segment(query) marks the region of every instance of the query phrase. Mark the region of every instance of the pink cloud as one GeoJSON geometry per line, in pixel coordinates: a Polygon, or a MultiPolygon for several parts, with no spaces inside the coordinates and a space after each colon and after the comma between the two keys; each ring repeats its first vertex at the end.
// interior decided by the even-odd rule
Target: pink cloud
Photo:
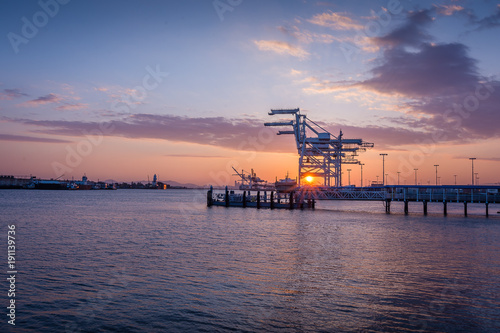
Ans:
{"type": "Polygon", "coordinates": [[[88,104],[80,103],[73,104],[65,103],[63,105],[56,107],[56,109],[61,111],[74,110],[79,110],[88,107],[88,104]]]}
{"type": "Polygon", "coordinates": [[[329,11],[324,13],[315,15],[310,19],[308,21],[313,24],[334,29],[335,30],[359,30],[363,29],[363,26],[356,22],[352,19],[344,14],[329,11]]]}
{"type": "Polygon", "coordinates": [[[286,55],[290,55],[302,59],[306,59],[310,54],[299,46],[295,46],[289,43],[280,41],[270,40],[261,40],[259,41],[254,41],[254,43],[258,48],[259,50],[264,51],[271,51],[281,55],[285,54],[286,55]]]}

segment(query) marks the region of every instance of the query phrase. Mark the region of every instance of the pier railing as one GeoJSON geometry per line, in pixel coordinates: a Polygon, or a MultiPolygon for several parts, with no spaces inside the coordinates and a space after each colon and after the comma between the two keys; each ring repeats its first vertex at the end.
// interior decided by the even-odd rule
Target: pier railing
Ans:
{"type": "Polygon", "coordinates": [[[386,194],[386,199],[396,201],[416,201],[439,202],[458,202],[481,203],[500,203],[500,186],[450,186],[393,186],[389,185],[384,187],[386,194]]]}
{"type": "Polygon", "coordinates": [[[313,198],[317,200],[360,200],[383,201],[416,201],[439,202],[458,202],[481,203],[500,203],[500,186],[423,186],[419,185],[413,186],[408,186],[389,185],[378,187],[326,187],[304,186],[296,190],[298,196],[308,199],[313,198]]]}
{"type": "Polygon", "coordinates": [[[408,202],[422,202],[425,215],[427,211],[427,203],[442,202],[444,214],[447,215],[447,203],[464,203],[464,214],[467,215],[467,204],[474,203],[485,204],[487,217],[489,204],[500,204],[500,186],[425,186],[419,185],[411,186],[387,185],[378,187],[332,187],[302,186],[289,193],[281,193],[274,191],[246,191],[235,193],[235,191],[226,189],[223,193],[215,193],[211,188],[207,194],[207,205],[264,208],[286,208],[290,209],[305,208],[315,208],[315,200],[381,201],[385,201],[386,212],[390,213],[391,201],[403,201],[405,214],[408,214],[408,202]]]}

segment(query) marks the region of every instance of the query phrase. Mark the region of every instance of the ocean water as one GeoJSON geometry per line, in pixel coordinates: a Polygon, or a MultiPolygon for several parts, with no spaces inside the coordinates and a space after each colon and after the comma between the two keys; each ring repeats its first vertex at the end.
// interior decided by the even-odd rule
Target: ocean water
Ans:
{"type": "Polygon", "coordinates": [[[410,214],[406,217],[396,202],[392,206],[392,214],[386,215],[380,202],[319,202],[316,211],[265,210],[216,207],[206,208],[206,191],[186,190],[48,191],[0,190],[0,213],[4,267],[0,295],[3,310],[0,331],[33,332],[308,332],[496,332],[500,331],[500,221],[499,206],[490,206],[490,218],[484,217],[484,206],[469,205],[469,216],[464,218],[461,205],[449,205],[449,215],[443,218],[441,204],[429,205],[429,215],[423,216],[420,204],[410,205],[410,214]],[[16,225],[16,326],[8,325],[7,240],[8,225],[16,225]]]}

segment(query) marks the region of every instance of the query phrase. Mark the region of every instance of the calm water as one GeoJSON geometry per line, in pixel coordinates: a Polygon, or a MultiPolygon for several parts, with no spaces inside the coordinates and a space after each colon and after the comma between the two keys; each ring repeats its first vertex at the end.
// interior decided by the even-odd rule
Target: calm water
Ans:
{"type": "MultiPolygon", "coordinates": [[[[17,232],[16,331],[57,332],[155,332],[207,331],[290,332],[317,331],[340,332],[358,331],[379,332],[395,331],[486,332],[500,331],[500,217],[461,216],[461,206],[449,207],[450,215],[446,218],[441,215],[441,205],[429,206],[430,215],[423,216],[419,205],[410,206],[411,215],[401,215],[402,207],[393,203],[391,215],[386,215],[381,203],[359,203],[354,207],[345,202],[322,202],[316,211],[262,210],[205,206],[205,192],[184,190],[170,191],[136,190],[101,191],[40,191],[0,190],[2,247],[6,253],[7,224],[15,224],[17,232]]],[[[13,330],[7,323],[8,285],[5,281],[0,292],[3,311],[0,331],[13,330]]],[[[483,214],[483,206],[476,210],[469,208],[472,213],[483,214]]],[[[490,210],[497,215],[498,205],[490,210]]]]}

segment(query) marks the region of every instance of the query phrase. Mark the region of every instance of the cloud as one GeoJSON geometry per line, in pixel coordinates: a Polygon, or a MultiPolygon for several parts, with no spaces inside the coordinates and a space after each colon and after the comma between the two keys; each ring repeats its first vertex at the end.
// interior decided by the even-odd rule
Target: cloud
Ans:
{"type": "Polygon", "coordinates": [[[500,81],[486,78],[480,75],[476,60],[469,55],[469,49],[462,43],[430,43],[433,38],[424,30],[433,20],[430,9],[409,13],[405,23],[374,41],[384,50],[373,62],[374,66],[368,73],[371,77],[365,80],[354,82],[334,82],[317,77],[311,79],[305,91],[316,93],[331,93],[338,97],[348,98],[368,92],[389,97],[397,104],[388,110],[400,111],[404,116],[390,120],[397,126],[413,129],[404,135],[407,139],[418,132],[426,133],[430,137],[437,132],[441,141],[467,142],[495,137],[500,137],[500,113],[498,107],[500,103],[500,81]]]}
{"type": "Polygon", "coordinates": [[[328,11],[327,12],[313,16],[312,18],[307,21],[310,23],[324,27],[327,27],[336,30],[359,30],[363,29],[363,26],[356,22],[352,19],[344,14],[328,11]]]}
{"type": "Polygon", "coordinates": [[[468,56],[468,49],[465,45],[456,43],[438,45],[424,44],[418,52],[410,52],[402,48],[396,48],[385,51],[381,65],[374,67],[371,71],[373,77],[356,85],[385,94],[399,94],[409,97],[424,97],[455,94],[469,90],[478,80],[476,61],[468,56]]]}
{"type": "Polygon", "coordinates": [[[164,155],[165,157],[182,158],[211,158],[209,159],[218,158],[230,158],[226,156],[214,155],[198,155],[180,154],[167,154],[169,155],[164,155]]]}
{"type": "Polygon", "coordinates": [[[475,31],[477,31],[495,28],[500,26],[500,4],[497,4],[497,6],[494,14],[491,15],[478,20],[475,20],[473,23],[477,25],[475,31]]]}
{"type": "Polygon", "coordinates": [[[432,10],[427,9],[416,12],[409,12],[406,23],[384,36],[372,38],[372,41],[379,46],[391,47],[400,46],[411,46],[418,47],[423,43],[428,41],[432,38],[422,29],[434,20],[431,14],[432,10]]]}
{"type": "Polygon", "coordinates": [[[457,5],[434,5],[438,14],[445,16],[450,16],[457,12],[460,12],[464,10],[464,7],[457,5]]]}
{"type": "Polygon", "coordinates": [[[259,50],[264,51],[270,51],[274,52],[278,54],[285,54],[293,56],[302,59],[309,57],[309,53],[300,47],[292,45],[286,42],[270,40],[261,40],[259,41],[254,41],[255,45],[257,46],[259,50]]]}
{"type": "Polygon", "coordinates": [[[63,105],[56,107],[56,109],[61,111],[74,110],[79,110],[88,107],[88,104],[80,103],[72,104],[68,103],[64,103],[63,105]]]}
{"type": "Polygon", "coordinates": [[[37,98],[23,103],[19,106],[32,107],[33,107],[50,103],[57,103],[61,101],[63,99],[58,96],[54,94],[50,93],[50,94],[43,96],[37,98]]]}
{"type": "MultiPolygon", "coordinates": [[[[294,153],[296,150],[293,136],[276,136],[277,129],[262,126],[265,121],[253,118],[238,118],[230,119],[222,117],[185,117],[170,115],[134,114],[122,120],[114,120],[99,123],[95,122],[52,120],[48,121],[20,119],[5,119],[9,121],[38,127],[32,132],[50,135],[75,136],[84,136],[84,133],[91,133],[103,126],[114,129],[104,135],[137,139],[156,139],[174,142],[183,142],[220,147],[237,150],[294,153]]],[[[363,137],[367,142],[373,142],[379,147],[394,147],[401,145],[413,144],[418,141],[422,141],[429,135],[423,131],[397,127],[372,125],[364,126],[355,126],[338,123],[317,122],[336,135],[341,128],[347,138],[363,137]]],[[[192,157],[184,155],[173,155],[170,157],[192,157]]]]}
{"type": "Polygon", "coordinates": [[[183,142],[222,147],[241,150],[263,150],[265,145],[259,142],[259,137],[274,138],[274,131],[263,126],[263,121],[250,118],[231,119],[220,117],[186,117],[170,115],[132,114],[121,120],[112,120],[100,123],[96,122],[52,120],[5,119],[5,120],[38,127],[34,132],[52,135],[75,136],[82,136],[86,133],[91,133],[104,126],[113,130],[106,135],[136,139],[157,139],[175,142],[183,142]]]}
{"type": "Polygon", "coordinates": [[[21,92],[19,89],[15,88],[16,89],[4,89],[3,92],[0,92],[0,100],[11,100],[15,98],[19,98],[29,96],[26,94],[21,92]]]}
{"type": "MultiPolygon", "coordinates": [[[[480,161],[489,161],[498,162],[500,161],[500,157],[477,157],[477,160],[480,161]]],[[[451,158],[456,159],[468,160],[471,157],[469,156],[454,156],[451,158]]]]}
{"type": "Polygon", "coordinates": [[[301,43],[307,44],[315,42],[321,43],[328,44],[335,42],[342,42],[348,39],[344,37],[339,37],[329,34],[324,34],[314,33],[306,30],[302,30],[297,26],[295,25],[291,27],[279,26],[278,30],[286,35],[291,37],[295,39],[301,43]]]}
{"type": "Polygon", "coordinates": [[[11,141],[26,142],[30,142],[51,143],[71,143],[71,141],[57,139],[45,138],[36,137],[24,136],[16,135],[4,134],[0,134],[0,141],[11,141]]]}

